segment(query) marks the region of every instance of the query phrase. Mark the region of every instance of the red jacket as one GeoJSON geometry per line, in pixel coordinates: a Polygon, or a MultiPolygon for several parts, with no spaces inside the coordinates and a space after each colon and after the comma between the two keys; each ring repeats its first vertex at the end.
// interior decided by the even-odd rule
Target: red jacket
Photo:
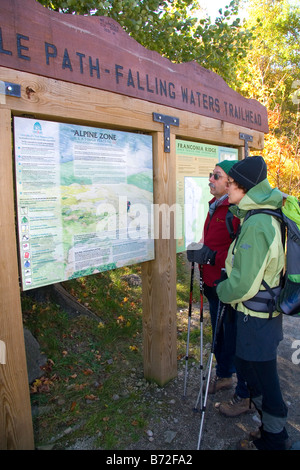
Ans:
{"type": "MultiPolygon", "coordinates": [[[[213,286],[215,281],[221,278],[221,269],[225,267],[225,261],[229,247],[232,241],[226,223],[226,216],[229,206],[228,197],[220,203],[215,210],[211,218],[208,212],[208,214],[204,226],[203,234],[204,244],[214,251],[217,251],[214,265],[208,265],[210,264],[203,265],[203,280],[206,285],[213,286]]],[[[233,217],[232,222],[234,231],[236,234],[240,221],[237,217],[233,217]]],[[[216,198],[214,198],[208,203],[210,204],[214,202],[216,198]]]]}

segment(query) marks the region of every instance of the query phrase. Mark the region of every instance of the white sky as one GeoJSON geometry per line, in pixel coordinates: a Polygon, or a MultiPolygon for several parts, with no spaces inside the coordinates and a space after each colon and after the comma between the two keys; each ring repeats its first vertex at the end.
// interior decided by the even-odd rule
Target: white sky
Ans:
{"type": "Polygon", "coordinates": [[[207,13],[212,19],[217,16],[218,16],[218,11],[221,7],[222,8],[224,12],[224,7],[229,4],[231,0],[201,0],[201,6],[202,6],[206,9],[207,13]]]}
{"type": "MultiPolygon", "coordinates": [[[[222,7],[224,13],[225,6],[230,4],[231,0],[201,0],[201,5],[206,8],[206,13],[207,11],[208,16],[211,16],[211,19],[214,20],[216,16],[219,16],[218,10],[222,7]]],[[[290,4],[296,6],[300,6],[300,0],[288,0],[290,4]]],[[[241,6],[240,8],[240,12],[239,16],[241,19],[243,18],[241,6]]]]}
{"type": "Polygon", "coordinates": [[[225,6],[229,6],[231,0],[201,0],[201,5],[206,8],[207,15],[211,17],[212,21],[216,18],[215,17],[219,16],[218,9],[222,8],[224,14],[225,8],[225,6]]]}

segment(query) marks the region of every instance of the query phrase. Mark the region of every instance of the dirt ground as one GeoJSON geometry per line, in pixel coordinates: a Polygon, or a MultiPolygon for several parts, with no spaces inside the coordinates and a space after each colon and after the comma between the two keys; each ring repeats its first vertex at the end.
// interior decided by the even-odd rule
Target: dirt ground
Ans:
{"type": "MultiPolygon", "coordinates": [[[[199,434],[202,415],[201,411],[194,411],[199,391],[200,378],[199,363],[188,363],[188,371],[187,392],[183,398],[184,384],[184,370],[185,360],[182,360],[179,366],[178,377],[159,391],[153,392],[153,402],[158,403],[155,413],[147,431],[138,442],[129,446],[126,450],[159,450],[164,451],[197,450],[199,443],[199,434]]],[[[289,410],[287,428],[291,440],[293,444],[292,450],[300,450],[300,398],[299,394],[300,382],[300,318],[291,318],[284,316],[284,339],[279,346],[278,366],[283,394],[289,410]]],[[[225,417],[220,414],[217,407],[219,402],[229,400],[233,394],[234,389],[227,391],[221,391],[209,396],[203,422],[203,430],[200,445],[200,450],[235,450],[238,441],[247,438],[249,432],[258,429],[260,423],[257,412],[248,413],[236,418],[225,417]]]]}

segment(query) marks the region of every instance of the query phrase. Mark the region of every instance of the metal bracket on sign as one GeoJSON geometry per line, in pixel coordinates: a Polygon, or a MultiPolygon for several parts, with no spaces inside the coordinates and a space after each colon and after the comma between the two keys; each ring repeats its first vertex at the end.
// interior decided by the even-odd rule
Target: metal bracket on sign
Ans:
{"type": "Polygon", "coordinates": [[[239,133],[239,137],[240,139],[245,141],[245,158],[248,157],[248,142],[252,142],[253,140],[253,136],[243,133],[239,133]]]}
{"type": "Polygon", "coordinates": [[[164,152],[169,153],[170,153],[170,125],[179,126],[179,118],[174,117],[165,115],[158,113],[154,113],[153,111],[153,120],[157,122],[160,122],[164,124],[164,152]]]}
{"type": "Polygon", "coordinates": [[[0,94],[2,94],[8,96],[21,97],[21,87],[19,84],[15,84],[10,82],[6,82],[0,81],[0,94]]]}

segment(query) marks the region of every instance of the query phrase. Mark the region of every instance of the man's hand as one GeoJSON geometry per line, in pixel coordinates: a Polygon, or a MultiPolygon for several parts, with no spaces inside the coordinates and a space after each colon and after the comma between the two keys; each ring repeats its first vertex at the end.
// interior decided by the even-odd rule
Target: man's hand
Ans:
{"type": "Polygon", "coordinates": [[[216,251],[211,250],[210,248],[205,245],[201,243],[196,243],[194,242],[187,246],[187,255],[188,261],[193,262],[195,262],[199,264],[209,264],[214,265],[215,261],[216,251]]]}

